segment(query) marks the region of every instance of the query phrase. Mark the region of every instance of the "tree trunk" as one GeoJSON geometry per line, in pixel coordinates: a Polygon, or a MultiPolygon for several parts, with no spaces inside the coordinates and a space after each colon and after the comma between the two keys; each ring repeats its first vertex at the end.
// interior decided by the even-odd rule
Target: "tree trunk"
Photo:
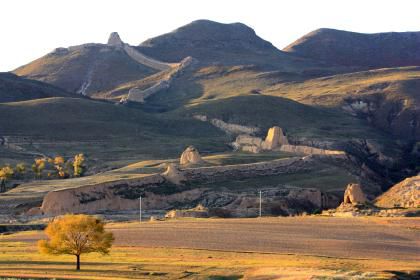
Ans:
{"type": "Polygon", "coordinates": [[[77,261],[76,266],[76,270],[79,271],[80,269],[80,255],[76,255],[77,261]]]}
{"type": "Polygon", "coordinates": [[[5,180],[3,179],[1,179],[0,186],[0,193],[2,193],[6,191],[6,187],[5,180]]]}

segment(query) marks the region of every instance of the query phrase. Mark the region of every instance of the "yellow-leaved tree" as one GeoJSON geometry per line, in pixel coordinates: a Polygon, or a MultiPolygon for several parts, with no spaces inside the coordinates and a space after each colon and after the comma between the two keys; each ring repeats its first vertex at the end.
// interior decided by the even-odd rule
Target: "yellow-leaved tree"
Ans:
{"type": "Polygon", "coordinates": [[[6,181],[11,178],[14,174],[14,170],[9,166],[5,166],[1,168],[0,169],[0,192],[5,192],[6,190],[6,181]]]}
{"type": "Polygon", "coordinates": [[[82,176],[85,170],[85,166],[84,165],[85,161],[85,157],[84,154],[79,154],[75,155],[73,163],[74,171],[74,175],[75,177],[79,177],[82,176]]]}
{"type": "Polygon", "coordinates": [[[80,270],[80,255],[95,252],[103,254],[108,254],[114,240],[113,234],[105,231],[103,222],[95,217],[80,214],[79,215],[68,214],[60,218],[56,219],[49,224],[45,230],[48,240],[42,240],[38,241],[38,248],[41,253],[57,255],[65,254],[76,256],[76,270],[80,270]]]}

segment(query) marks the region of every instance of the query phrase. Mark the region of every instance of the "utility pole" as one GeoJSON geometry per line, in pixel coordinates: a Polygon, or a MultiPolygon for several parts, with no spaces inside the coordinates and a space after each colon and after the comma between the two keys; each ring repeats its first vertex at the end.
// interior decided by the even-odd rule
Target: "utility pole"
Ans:
{"type": "Polygon", "coordinates": [[[260,189],[259,194],[259,216],[261,219],[262,213],[262,192],[260,189]]]}
{"type": "Polygon", "coordinates": [[[141,224],[142,220],[142,198],[140,195],[139,200],[139,221],[141,224]]]}

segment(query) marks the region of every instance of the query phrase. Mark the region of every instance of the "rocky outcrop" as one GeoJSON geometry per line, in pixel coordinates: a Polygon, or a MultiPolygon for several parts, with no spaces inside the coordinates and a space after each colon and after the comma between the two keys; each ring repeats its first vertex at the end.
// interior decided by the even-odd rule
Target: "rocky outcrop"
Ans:
{"type": "Polygon", "coordinates": [[[92,213],[103,210],[113,211],[128,209],[136,209],[138,206],[137,198],[144,194],[144,189],[155,187],[166,180],[160,175],[157,174],[134,179],[120,180],[113,182],[100,183],[71,189],[67,189],[49,192],[44,198],[41,208],[41,211],[47,215],[58,215],[68,213],[92,213]]]}
{"type": "Polygon", "coordinates": [[[193,164],[197,164],[202,162],[202,159],[198,151],[195,147],[191,146],[189,146],[181,155],[180,160],[180,164],[183,165],[193,164]]]}
{"type": "MultiPolygon", "coordinates": [[[[303,158],[294,158],[246,164],[208,167],[178,169],[173,165],[168,165],[168,170],[162,174],[146,175],[141,177],[88,185],[76,188],[69,188],[50,192],[44,198],[41,208],[32,210],[31,213],[35,215],[42,213],[46,215],[57,215],[67,213],[95,213],[99,211],[116,211],[137,209],[140,195],[144,198],[144,209],[170,209],[181,206],[195,206],[198,202],[207,207],[226,207],[239,215],[244,215],[248,210],[240,208],[251,201],[255,202],[256,196],[254,191],[250,190],[239,192],[222,192],[198,186],[204,182],[209,183],[235,179],[253,178],[257,176],[267,176],[291,173],[308,170],[314,167],[314,158],[311,156],[303,158]]],[[[283,208],[290,207],[292,212],[297,204],[299,209],[314,209],[323,208],[335,203],[333,198],[317,190],[308,191],[308,189],[293,188],[282,186],[280,191],[278,187],[272,189],[270,196],[276,197],[282,201],[283,208]]]]}
{"type": "Polygon", "coordinates": [[[379,207],[390,208],[398,207],[411,208],[420,208],[420,174],[406,179],[390,188],[389,190],[377,198],[374,204],[379,207]]]}
{"type": "Polygon", "coordinates": [[[351,205],[359,204],[363,204],[367,202],[366,196],[365,195],[360,185],[358,184],[349,184],[345,190],[343,204],[353,204],[351,205]]]}

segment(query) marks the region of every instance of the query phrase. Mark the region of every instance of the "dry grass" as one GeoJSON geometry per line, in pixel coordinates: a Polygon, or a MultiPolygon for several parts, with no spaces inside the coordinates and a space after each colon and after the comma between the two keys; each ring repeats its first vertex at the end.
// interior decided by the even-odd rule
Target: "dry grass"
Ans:
{"type": "MultiPolygon", "coordinates": [[[[418,269],[418,260],[404,260],[400,258],[360,258],[356,251],[348,258],[325,256],[292,252],[286,253],[247,252],[203,249],[166,247],[141,245],[141,241],[127,245],[128,236],[116,234],[116,243],[109,256],[91,254],[82,257],[82,271],[77,273],[74,269],[74,259],[70,256],[47,256],[38,254],[34,242],[43,236],[38,232],[25,232],[0,237],[0,275],[23,277],[42,277],[66,279],[178,279],[236,279],[242,275],[250,279],[256,277],[272,277],[284,279],[308,279],[311,275],[318,279],[388,279],[393,274],[386,271],[410,271],[418,269]]],[[[376,219],[370,219],[366,221],[359,219],[350,220],[333,218],[284,218],[281,223],[276,219],[261,219],[257,230],[276,223],[283,224],[287,222],[309,224],[329,223],[330,222],[339,224],[344,222],[355,225],[355,232],[364,229],[371,230],[367,225],[373,225],[392,232],[403,225],[418,223],[418,220],[395,219],[396,223],[385,223],[383,218],[378,224],[376,219]]],[[[225,220],[183,220],[160,223],[154,223],[162,227],[167,227],[176,230],[188,224],[189,228],[194,230],[211,226],[214,232],[218,230],[217,224],[225,223],[225,220]]],[[[142,225],[147,229],[141,230],[136,223],[119,223],[108,225],[113,232],[135,230],[139,241],[143,235],[147,239],[146,231],[154,224],[146,223],[142,225]]],[[[238,227],[244,224],[253,225],[256,220],[238,220],[229,220],[238,227]]],[[[203,246],[211,247],[211,243],[203,234],[202,239],[203,246]]],[[[309,247],[314,243],[308,238],[307,243],[309,247]]],[[[402,232],[407,231],[404,226],[402,232]]],[[[155,240],[159,241],[158,234],[155,240]]],[[[305,234],[310,237],[310,232],[305,234]]],[[[333,231],[337,228],[331,227],[333,231]]]]}

